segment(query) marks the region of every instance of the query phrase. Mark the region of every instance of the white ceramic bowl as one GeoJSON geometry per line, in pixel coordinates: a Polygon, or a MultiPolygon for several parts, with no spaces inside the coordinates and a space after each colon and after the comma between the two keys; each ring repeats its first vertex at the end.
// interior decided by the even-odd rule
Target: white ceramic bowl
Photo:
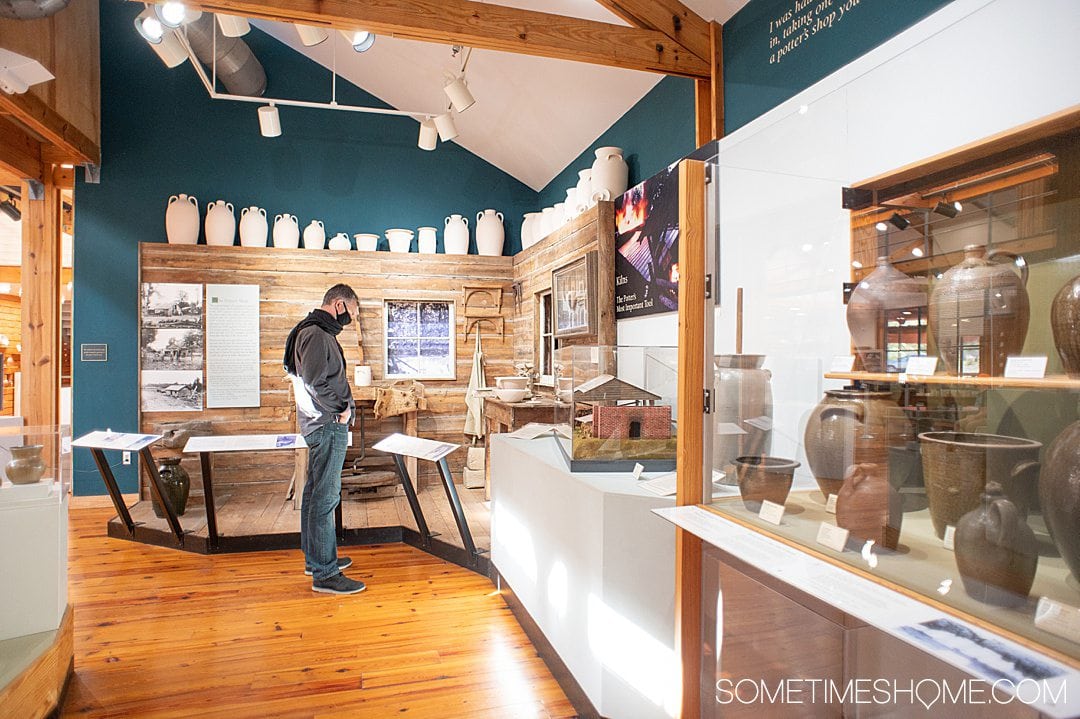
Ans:
{"type": "Polygon", "coordinates": [[[414,235],[413,230],[403,229],[389,229],[385,233],[389,243],[390,251],[396,253],[409,253],[414,235]]]}
{"type": "Polygon", "coordinates": [[[503,389],[528,389],[528,378],[521,376],[504,376],[502,377],[496,377],[496,387],[503,389]]]}
{"type": "Polygon", "coordinates": [[[377,249],[379,239],[379,235],[370,233],[359,233],[354,235],[357,251],[376,251],[377,249]]]}
{"type": "Polygon", "coordinates": [[[504,402],[511,403],[515,403],[523,401],[528,393],[527,389],[496,388],[494,392],[498,399],[504,402]]]}

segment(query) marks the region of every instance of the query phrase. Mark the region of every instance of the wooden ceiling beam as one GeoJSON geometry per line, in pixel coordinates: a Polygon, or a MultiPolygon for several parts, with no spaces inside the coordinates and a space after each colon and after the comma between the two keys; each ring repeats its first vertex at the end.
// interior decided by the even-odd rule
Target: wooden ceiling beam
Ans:
{"type": "Polygon", "coordinates": [[[4,117],[0,117],[0,163],[6,171],[3,175],[16,177],[20,180],[29,179],[40,181],[44,180],[44,166],[41,156],[41,144],[21,127],[4,117]]]}
{"type": "Polygon", "coordinates": [[[12,119],[42,137],[45,143],[54,146],[56,155],[66,162],[76,164],[87,163],[100,164],[100,147],[40,98],[30,92],[14,95],[0,92],[0,114],[7,114],[12,119]]]}
{"type": "Polygon", "coordinates": [[[694,78],[709,76],[709,63],[687,50],[660,31],[598,22],[465,0],[368,0],[361,2],[346,0],[190,0],[187,6],[204,11],[221,12],[251,18],[341,29],[362,29],[393,37],[560,59],[694,78]]]}
{"type": "Polygon", "coordinates": [[[602,6],[623,20],[635,27],[659,31],[688,50],[704,62],[711,62],[710,23],[678,0],[595,0],[602,6]]]}

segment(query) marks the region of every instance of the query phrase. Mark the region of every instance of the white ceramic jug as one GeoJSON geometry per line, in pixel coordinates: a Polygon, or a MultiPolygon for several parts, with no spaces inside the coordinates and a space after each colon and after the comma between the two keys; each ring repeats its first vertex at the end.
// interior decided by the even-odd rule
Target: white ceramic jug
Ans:
{"type": "Polygon", "coordinates": [[[559,202],[554,205],[553,226],[553,231],[560,229],[569,219],[566,210],[566,206],[565,202],[559,202]]]}
{"type": "Polygon", "coordinates": [[[469,240],[468,219],[458,214],[453,214],[444,220],[444,254],[469,254],[469,240]]]}
{"type": "Polygon", "coordinates": [[[505,231],[503,223],[504,218],[503,214],[492,209],[487,209],[477,214],[476,234],[478,254],[486,256],[502,256],[505,237],[505,231]]]}
{"type": "Polygon", "coordinates": [[[584,205],[579,202],[578,193],[576,186],[566,189],[566,198],[564,202],[565,206],[565,212],[569,220],[576,218],[584,209],[584,205]]]}
{"type": "Polygon", "coordinates": [[[205,222],[205,232],[207,245],[220,246],[233,246],[236,230],[236,223],[233,205],[222,200],[208,204],[205,222]]]}
{"type": "Polygon", "coordinates": [[[539,232],[540,228],[539,223],[541,213],[535,212],[525,213],[521,228],[521,239],[522,249],[526,249],[534,244],[540,239],[539,232]]]}
{"type": "Polygon", "coordinates": [[[556,210],[554,206],[550,206],[543,209],[541,215],[539,236],[536,241],[544,239],[558,228],[560,223],[556,216],[556,210]]]}
{"type": "Polygon", "coordinates": [[[418,252],[425,254],[435,254],[437,251],[437,228],[433,227],[422,227],[418,229],[418,252]]]}
{"type": "Polygon", "coordinates": [[[197,244],[199,232],[199,213],[198,202],[195,197],[184,194],[169,197],[165,218],[167,240],[171,244],[179,244],[192,245],[197,244]]]}
{"type": "Polygon", "coordinates": [[[380,237],[379,235],[371,233],[356,233],[354,237],[356,244],[356,249],[359,251],[376,251],[380,237]]]}
{"type": "Polygon", "coordinates": [[[628,167],[622,155],[622,149],[617,147],[602,147],[593,151],[596,158],[592,166],[592,189],[593,193],[605,188],[608,192],[610,199],[614,199],[626,191],[628,184],[628,167]]]}
{"type": "Polygon", "coordinates": [[[325,249],[326,239],[324,223],[319,220],[312,220],[303,232],[303,244],[306,249],[325,249]]]}
{"type": "Polygon", "coordinates": [[[329,240],[328,249],[333,250],[350,250],[352,245],[348,235],[344,232],[339,232],[334,237],[329,240]]]}
{"type": "Polygon", "coordinates": [[[289,214],[280,214],[275,216],[275,221],[273,229],[273,239],[274,247],[281,248],[295,248],[299,247],[299,242],[300,234],[297,217],[289,214]]]}
{"type": "Polygon", "coordinates": [[[578,171],[577,194],[579,203],[588,207],[593,204],[591,200],[592,194],[592,170],[590,168],[578,171]]]}
{"type": "Polygon", "coordinates": [[[389,229],[385,232],[388,242],[390,251],[396,253],[409,253],[414,235],[412,230],[394,228],[396,229],[389,229]]]}
{"type": "Polygon", "coordinates": [[[242,208],[239,223],[240,245],[246,247],[267,247],[268,230],[267,215],[265,209],[253,206],[242,208]]]}

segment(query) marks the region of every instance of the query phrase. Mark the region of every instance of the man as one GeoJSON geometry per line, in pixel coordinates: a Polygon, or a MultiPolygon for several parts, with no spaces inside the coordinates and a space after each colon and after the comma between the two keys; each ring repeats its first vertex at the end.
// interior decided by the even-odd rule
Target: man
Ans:
{"type": "Polygon", "coordinates": [[[353,594],[365,590],[364,583],[347,577],[340,571],[353,563],[348,557],[338,557],[334,513],[341,499],[341,472],[346,454],[348,429],[355,411],[343,350],[335,337],[358,315],[358,298],[353,289],[346,284],[336,284],[325,293],[321,307],[314,310],[291,331],[286,342],[284,366],[293,383],[300,428],[309,449],[307,477],[302,496],[301,525],[301,543],[305,558],[305,573],[313,576],[312,591],[335,594],[353,594]]]}

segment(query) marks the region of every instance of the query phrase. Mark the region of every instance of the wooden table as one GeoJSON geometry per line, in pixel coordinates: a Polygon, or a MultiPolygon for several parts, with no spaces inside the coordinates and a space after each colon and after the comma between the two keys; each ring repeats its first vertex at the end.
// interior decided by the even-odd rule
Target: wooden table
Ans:
{"type": "MultiPolygon", "coordinates": [[[[515,403],[506,403],[492,396],[484,398],[483,411],[488,435],[514,431],[532,422],[551,424],[557,423],[558,410],[569,411],[570,406],[553,398],[543,398],[538,401],[526,401],[515,403]]],[[[490,500],[490,451],[485,451],[485,497],[490,500]]]]}

